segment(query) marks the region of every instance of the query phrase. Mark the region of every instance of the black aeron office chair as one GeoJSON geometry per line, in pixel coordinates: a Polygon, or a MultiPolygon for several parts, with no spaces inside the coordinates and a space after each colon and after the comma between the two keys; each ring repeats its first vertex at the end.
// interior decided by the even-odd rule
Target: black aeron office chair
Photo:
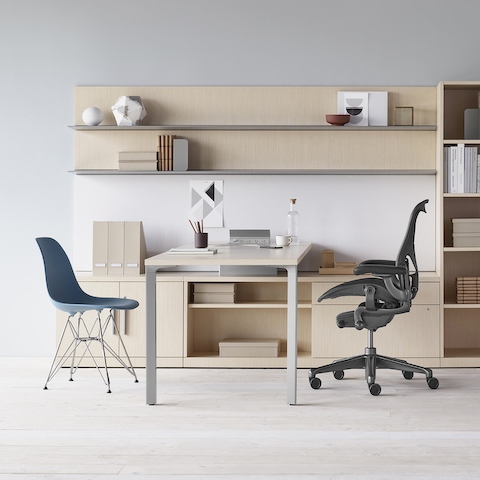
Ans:
{"type": "Polygon", "coordinates": [[[418,291],[418,272],[414,244],[416,221],[420,211],[426,212],[425,207],[429,200],[424,200],[413,208],[406,234],[397,257],[396,261],[380,260],[368,260],[361,263],[353,270],[356,275],[369,274],[373,276],[347,282],[332,288],[319,297],[318,301],[345,296],[360,296],[366,299],[353,311],[340,313],[336,318],[338,328],[368,329],[368,344],[364,354],[336,361],[330,364],[309,370],[309,380],[312,388],[319,389],[322,381],[316,377],[319,373],[332,372],[337,380],[344,378],[344,369],[364,369],[367,383],[371,394],[375,396],[380,395],[381,387],[376,382],[376,369],[386,369],[401,370],[405,379],[411,379],[415,373],[425,374],[428,386],[432,389],[436,389],[439,383],[430,369],[408,363],[404,360],[378,355],[373,343],[373,332],[389,324],[395,315],[402,314],[410,311],[411,303],[418,291]],[[409,258],[413,266],[413,273],[409,270],[409,258]]]}

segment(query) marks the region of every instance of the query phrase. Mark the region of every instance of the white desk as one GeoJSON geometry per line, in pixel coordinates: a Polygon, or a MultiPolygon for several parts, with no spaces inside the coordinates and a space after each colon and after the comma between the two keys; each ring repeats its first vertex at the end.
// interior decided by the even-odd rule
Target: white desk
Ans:
{"type": "Polygon", "coordinates": [[[156,339],[156,270],[178,266],[270,266],[285,269],[287,273],[287,400],[288,404],[296,404],[297,368],[297,287],[298,266],[301,261],[311,249],[311,244],[303,244],[296,246],[290,246],[280,249],[270,249],[255,247],[243,247],[239,246],[225,247],[218,247],[218,253],[213,255],[171,255],[164,253],[145,259],[146,284],[146,403],[151,405],[157,403],[157,395],[156,356],[157,352],[156,339]]]}

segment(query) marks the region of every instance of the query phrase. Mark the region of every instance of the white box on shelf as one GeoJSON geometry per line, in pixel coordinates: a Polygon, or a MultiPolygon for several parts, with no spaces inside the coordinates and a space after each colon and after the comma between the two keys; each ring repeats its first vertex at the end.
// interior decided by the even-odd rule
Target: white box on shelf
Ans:
{"type": "Polygon", "coordinates": [[[347,113],[345,106],[345,96],[358,94],[359,96],[367,94],[368,96],[368,101],[367,116],[369,122],[365,123],[369,126],[388,126],[388,91],[370,92],[355,92],[339,91],[337,96],[338,104],[338,113],[347,113]]]}
{"type": "Polygon", "coordinates": [[[480,235],[480,218],[460,218],[458,219],[452,219],[453,229],[453,233],[476,233],[480,235]]]}
{"type": "Polygon", "coordinates": [[[453,233],[453,247],[480,247],[480,233],[453,233]]]}
{"type": "Polygon", "coordinates": [[[240,339],[228,338],[219,342],[219,355],[222,357],[278,357],[280,348],[280,339],[240,339]]]}

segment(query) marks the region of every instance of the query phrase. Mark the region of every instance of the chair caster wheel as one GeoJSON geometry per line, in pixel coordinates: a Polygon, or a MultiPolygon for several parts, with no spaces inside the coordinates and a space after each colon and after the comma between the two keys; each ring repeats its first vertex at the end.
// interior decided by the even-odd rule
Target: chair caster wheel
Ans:
{"type": "Polygon", "coordinates": [[[340,380],[344,378],[344,371],[342,370],[338,370],[340,371],[334,371],[333,374],[335,379],[340,380]]]}
{"type": "Polygon", "coordinates": [[[412,379],[414,377],[414,373],[412,372],[406,371],[402,371],[403,377],[408,380],[412,379]]]}
{"type": "Polygon", "coordinates": [[[321,381],[319,378],[315,377],[311,378],[310,379],[310,384],[311,388],[315,389],[319,389],[321,386],[321,381]]]}
{"type": "Polygon", "coordinates": [[[439,382],[437,378],[433,377],[432,377],[427,380],[427,383],[430,389],[437,389],[439,385],[439,382]]]}
{"type": "Polygon", "coordinates": [[[378,384],[374,383],[370,385],[369,386],[369,390],[372,396],[378,396],[379,395],[381,391],[381,386],[378,384]]]}

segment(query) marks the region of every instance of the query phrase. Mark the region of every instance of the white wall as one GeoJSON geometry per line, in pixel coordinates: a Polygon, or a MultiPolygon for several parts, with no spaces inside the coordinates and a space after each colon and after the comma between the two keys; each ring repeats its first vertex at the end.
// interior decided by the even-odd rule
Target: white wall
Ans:
{"type": "MultiPolygon", "coordinates": [[[[75,178],[66,172],[73,166],[73,132],[66,127],[73,122],[73,90],[75,85],[436,85],[440,80],[480,80],[476,43],[472,41],[480,13],[480,3],[470,0],[405,0],[401,3],[382,0],[348,0],[333,2],[313,0],[91,0],[70,3],[63,0],[0,0],[0,90],[2,94],[0,113],[0,209],[3,228],[1,274],[3,307],[0,356],[28,355],[52,355],[54,347],[54,313],[46,295],[40,256],[33,238],[43,235],[56,237],[82,266],[85,254],[74,235],[89,212],[74,208],[74,197],[102,212],[109,209],[102,188],[114,192],[123,180],[100,178],[75,178]],[[91,203],[97,194],[98,204],[91,203]]],[[[329,181],[358,185],[359,179],[347,177],[269,177],[267,193],[275,201],[270,228],[280,230],[287,206],[278,191],[295,184],[303,219],[318,219],[318,231],[309,226],[304,235],[319,245],[334,246],[347,257],[356,252],[350,229],[364,213],[352,213],[350,204],[329,181]],[[336,223],[329,194],[336,195],[336,209],[355,223],[336,223]]],[[[230,177],[226,179],[226,228],[233,226],[242,219],[242,193],[250,179],[230,177]]],[[[415,189],[404,183],[392,186],[398,199],[414,191],[421,197],[433,196],[433,177],[412,179],[415,189]]],[[[152,251],[165,246],[161,223],[155,223],[153,209],[148,211],[149,244],[152,251]]],[[[432,214],[425,221],[425,251],[431,245],[432,214]]],[[[172,182],[177,185],[180,202],[189,177],[176,177],[172,182]]],[[[367,199],[369,186],[376,186],[381,177],[360,184],[367,199]]],[[[387,254],[390,247],[386,235],[377,243],[387,254]]],[[[264,178],[257,176],[255,192],[262,192],[264,178]]],[[[178,224],[178,239],[183,238],[182,222],[178,224]]],[[[254,226],[248,219],[242,226],[254,226]]],[[[107,212],[112,218],[120,211],[107,212]]],[[[430,258],[427,251],[418,257],[430,258]]]]}

